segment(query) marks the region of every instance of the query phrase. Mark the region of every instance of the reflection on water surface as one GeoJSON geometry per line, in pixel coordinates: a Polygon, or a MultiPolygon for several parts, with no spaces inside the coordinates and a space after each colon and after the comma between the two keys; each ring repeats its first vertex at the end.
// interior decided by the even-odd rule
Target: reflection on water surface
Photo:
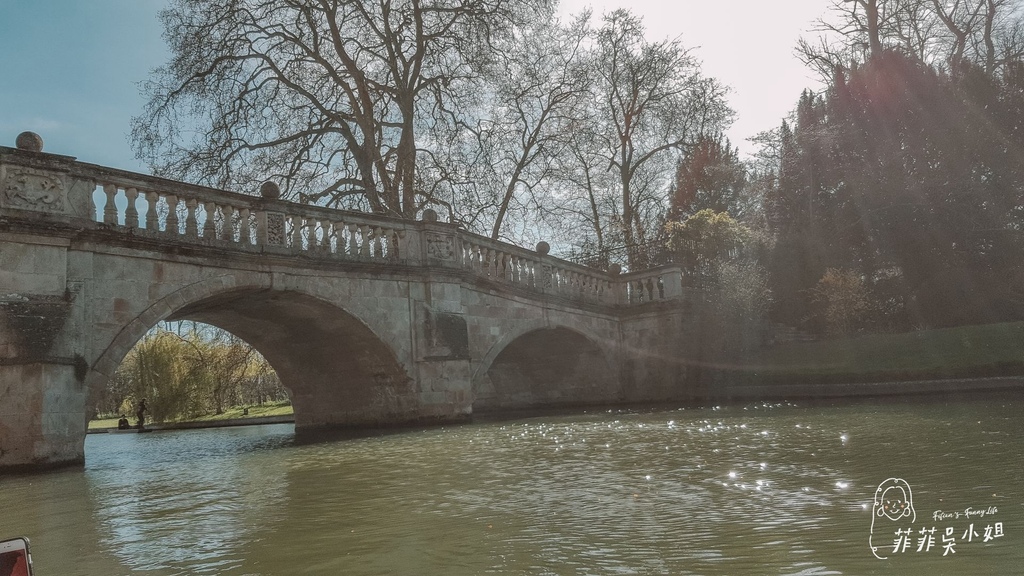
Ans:
{"type": "MultiPolygon", "coordinates": [[[[842,407],[765,404],[717,408],[644,411],[617,410],[482,423],[303,446],[295,445],[290,425],[128,435],[90,435],[86,443],[86,470],[2,479],[0,533],[30,536],[39,575],[184,574],[867,574],[1011,574],[1024,560],[1022,400],[1015,397],[949,402],[871,401],[842,407]],[[958,538],[972,523],[980,538],[960,542],[944,556],[941,543],[917,553],[917,533],[907,550],[877,561],[868,546],[874,490],[887,477],[903,478],[913,489],[915,528],[955,528],[958,538]],[[934,512],[969,508],[997,508],[988,518],[934,520],[934,512]],[[1005,530],[1002,538],[981,542],[984,525],[999,520],[1005,530]]],[[[891,525],[875,522],[875,530],[891,553],[891,525]]]]}

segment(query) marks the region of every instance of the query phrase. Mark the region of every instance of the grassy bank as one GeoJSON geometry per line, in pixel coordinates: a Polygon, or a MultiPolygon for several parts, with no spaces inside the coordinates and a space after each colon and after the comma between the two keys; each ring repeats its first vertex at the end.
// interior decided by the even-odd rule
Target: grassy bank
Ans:
{"type": "Polygon", "coordinates": [[[761,350],[739,366],[725,368],[723,372],[766,383],[775,381],[800,382],[848,382],[891,381],[1024,375],[1024,321],[921,331],[911,333],[866,335],[853,338],[787,343],[761,350]]]}
{"type": "MultiPolygon", "coordinates": [[[[248,414],[244,414],[246,407],[231,407],[221,414],[208,415],[182,420],[175,420],[175,422],[190,421],[214,421],[244,418],[250,418],[285,415],[293,415],[293,406],[289,403],[272,403],[263,405],[248,407],[248,414]]],[[[89,429],[117,428],[118,417],[92,420],[89,424],[89,429]]],[[[134,416],[130,415],[129,419],[134,426],[134,416]]]]}

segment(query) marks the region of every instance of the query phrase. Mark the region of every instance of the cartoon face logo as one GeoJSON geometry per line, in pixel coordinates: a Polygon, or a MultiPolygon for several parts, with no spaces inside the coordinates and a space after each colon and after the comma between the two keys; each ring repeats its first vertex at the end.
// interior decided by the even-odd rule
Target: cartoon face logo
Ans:
{"type": "MultiPolygon", "coordinates": [[[[912,493],[910,486],[906,481],[900,478],[888,478],[881,483],[875,491],[872,510],[871,532],[869,538],[869,546],[873,555],[880,560],[888,557],[880,554],[880,546],[876,546],[873,541],[874,535],[875,521],[886,517],[889,521],[908,520],[912,524],[916,519],[916,513],[913,506],[912,493]]],[[[891,528],[880,528],[880,534],[890,534],[891,528]]],[[[890,524],[883,521],[884,524],[890,524]]]]}
{"type": "Polygon", "coordinates": [[[875,493],[873,508],[873,514],[879,518],[884,517],[894,521],[904,518],[910,517],[912,522],[917,518],[913,506],[911,488],[905,480],[898,478],[888,478],[879,485],[875,493]]]}

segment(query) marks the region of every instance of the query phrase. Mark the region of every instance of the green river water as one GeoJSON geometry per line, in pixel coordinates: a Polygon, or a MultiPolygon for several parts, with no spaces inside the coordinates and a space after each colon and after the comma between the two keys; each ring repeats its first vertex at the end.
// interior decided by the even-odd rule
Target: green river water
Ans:
{"type": "Polygon", "coordinates": [[[0,477],[0,536],[26,535],[31,539],[37,576],[103,576],[137,574],[325,575],[624,574],[929,574],[1024,574],[1024,398],[991,396],[975,399],[862,401],[842,405],[767,403],[694,409],[607,410],[486,422],[303,445],[295,444],[292,425],[88,436],[85,468],[34,475],[0,477]],[[913,514],[894,520],[876,513],[875,490],[889,478],[904,480],[913,514]],[[895,552],[896,530],[906,530],[895,552]]]}

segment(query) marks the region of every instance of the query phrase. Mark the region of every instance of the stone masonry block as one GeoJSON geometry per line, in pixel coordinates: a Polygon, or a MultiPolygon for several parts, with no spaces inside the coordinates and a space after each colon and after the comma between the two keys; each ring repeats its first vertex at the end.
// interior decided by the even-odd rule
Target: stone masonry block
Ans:
{"type": "Polygon", "coordinates": [[[424,391],[425,392],[420,392],[419,397],[421,403],[425,405],[440,405],[448,403],[448,397],[446,392],[424,391]]]}
{"type": "Polygon", "coordinates": [[[166,303],[161,303],[152,306],[140,315],[139,319],[144,325],[153,326],[158,322],[169,315],[172,311],[166,303]]]}
{"type": "Polygon", "coordinates": [[[89,252],[69,252],[67,258],[67,276],[71,279],[81,280],[92,279],[94,272],[94,255],[89,252]]]}
{"type": "Polygon", "coordinates": [[[64,293],[66,288],[66,277],[62,274],[15,273],[0,269],[0,286],[4,286],[4,293],[14,293],[44,295],[60,295],[64,293]]]}

